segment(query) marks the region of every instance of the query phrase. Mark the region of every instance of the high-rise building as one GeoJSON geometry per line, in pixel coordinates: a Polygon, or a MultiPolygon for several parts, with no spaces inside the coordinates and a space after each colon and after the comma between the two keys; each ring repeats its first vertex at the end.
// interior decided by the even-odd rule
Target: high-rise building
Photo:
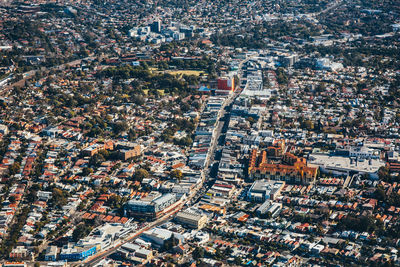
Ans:
{"type": "Polygon", "coordinates": [[[152,32],[159,33],[161,32],[161,21],[159,20],[154,21],[151,25],[150,23],[150,28],[152,32]]]}

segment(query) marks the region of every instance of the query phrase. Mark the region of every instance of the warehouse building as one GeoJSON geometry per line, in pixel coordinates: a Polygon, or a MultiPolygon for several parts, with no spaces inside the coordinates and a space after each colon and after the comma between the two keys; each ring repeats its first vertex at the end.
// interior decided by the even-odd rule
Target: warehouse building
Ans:
{"type": "Polygon", "coordinates": [[[191,228],[198,229],[202,229],[206,224],[208,220],[207,216],[203,214],[196,213],[192,211],[182,211],[176,214],[175,220],[179,223],[186,225],[191,228]]]}

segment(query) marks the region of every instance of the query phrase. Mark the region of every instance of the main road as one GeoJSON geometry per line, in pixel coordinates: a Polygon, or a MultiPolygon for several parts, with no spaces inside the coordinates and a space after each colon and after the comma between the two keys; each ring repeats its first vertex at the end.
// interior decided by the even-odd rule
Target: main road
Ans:
{"type": "Polygon", "coordinates": [[[311,13],[312,16],[315,17],[320,15],[324,13],[326,13],[332,9],[336,8],[337,7],[342,4],[343,1],[341,0],[335,0],[335,1],[328,5],[325,9],[315,13],[311,13]]]}
{"type": "MultiPolygon", "coordinates": [[[[104,251],[98,253],[89,258],[82,262],[75,264],[71,266],[93,266],[100,262],[104,258],[109,256],[115,252],[119,248],[124,244],[132,241],[139,237],[142,233],[166,222],[171,219],[174,214],[178,212],[183,208],[186,203],[191,203],[191,200],[196,196],[198,192],[201,187],[200,186],[193,190],[190,195],[177,206],[158,219],[148,224],[144,227],[132,234],[126,239],[122,240],[112,247],[104,251]]],[[[210,149],[208,154],[209,156],[206,161],[204,167],[201,171],[201,176],[204,182],[210,162],[210,155],[213,154],[220,135],[222,130],[218,129],[212,138],[210,149]]],[[[225,104],[219,114],[216,127],[219,127],[221,123],[219,120],[223,114],[225,115],[224,107],[227,105],[225,104]]],[[[231,97],[229,97],[226,103],[231,103],[231,97]]]]}
{"type": "MultiPolygon", "coordinates": [[[[35,69],[24,73],[22,73],[22,79],[16,82],[9,84],[7,84],[0,86],[0,95],[3,95],[9,92],[9,90],[16,86],[18,87],[20,86],[24,86],[26,80],[27,80],[33,77],[38,71],[61,70],[68,66],[73,66],[81,63],[83,60],[94,59],[94,57],[85,57],[87,58],[78,59],[68,62],[55,66],[48,68],[43,67],[39,69],[35,69]]],[[[13,74],[12,74],[12,75],[16,76],[13,74]]]]}
{"type": "MultiPolygon", "coordinates": [[[[124,244],[128,243],[136,239],[144,232],[160,225],[170,220],[174,214],[180,211],[186,204],[190,204],[193,198],[198,198],[197,194],[202,187],[200,186],[194,189],[189,196],[178,205],[161,217],[154,221],[148,224],[144,227],[137,231],[133,233],[128,237],[118,242],[112,247],[106,250],[99,252],[82,262],[77,262],[71,266],[93,266],[97,264],[102,260],[112,254],[124,244]]],[[[231,94],[225,102],[221,109],[217,118],[216,132],[212,137],[211,143],[205,165],[201,171],[201,177],[204,182],[209,172],[209,168],[215,153],[215,149],[218,143],[219,138],[220,138],[224,122],[219,119],[223,118],[226,114],[225,107],[230,107],[233,102],[240,94],[240,89],[231,94]]],[[[240,63],[240,67],[239,76],[242,74],[241,69],[244,63],[250,59],[246,59],[240,63]]]]}

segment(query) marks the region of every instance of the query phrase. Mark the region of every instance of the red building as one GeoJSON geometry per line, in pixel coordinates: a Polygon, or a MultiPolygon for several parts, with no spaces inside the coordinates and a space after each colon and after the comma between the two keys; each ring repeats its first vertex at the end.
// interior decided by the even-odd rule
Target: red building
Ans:
{"type": "Polygon", "coordinates": [[[222,77],[217,80],[217,84],[218,90],[229,91],[234,91],[234,80],[235,79],[226,77],[222,77]]]}

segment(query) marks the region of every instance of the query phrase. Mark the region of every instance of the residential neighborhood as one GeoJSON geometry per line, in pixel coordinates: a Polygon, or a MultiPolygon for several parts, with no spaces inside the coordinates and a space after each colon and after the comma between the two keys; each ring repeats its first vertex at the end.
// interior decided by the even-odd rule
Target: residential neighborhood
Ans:
{"type": "Polygon", "coordinates": [[[0,266],[20,266],[349,266],[399,266],[400,232],[400,55],[400,5],[392,1],[329,0],[317,1],[261,1],[257,0],[197,1],[160,0],[120,1],[22,1],[4,0],[0,5],[0,266]]]}

